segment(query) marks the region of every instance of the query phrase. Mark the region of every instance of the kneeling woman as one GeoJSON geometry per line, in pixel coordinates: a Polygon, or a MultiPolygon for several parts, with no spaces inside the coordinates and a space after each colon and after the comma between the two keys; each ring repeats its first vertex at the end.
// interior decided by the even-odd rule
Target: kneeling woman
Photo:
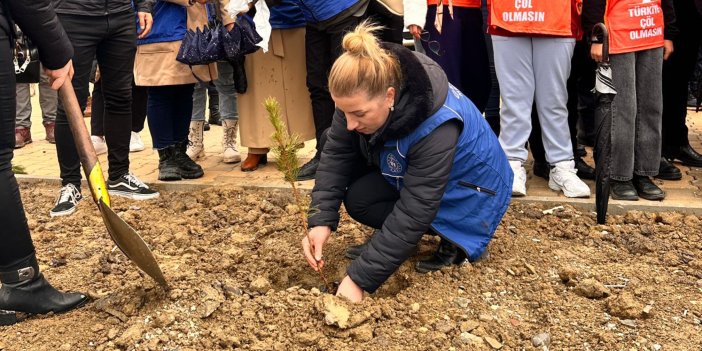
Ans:
{"type": "Polygon", "coordinates": [[[342,201],[352,218],[377,230],[366,244],[349,249],[346,255],[356,256],[340,286],[337,294],[359,302],[364,291],[373,292],[412,254],[424,233],[431,232],[441,237],[441,243],[433,258],[418,264],[418,271],[437,270],[444,266],[475,260],[483,254],[510,201],[513,175],[506,157],[491,129],[472,102],[448,82],[445,74],[435,62],[423,55],[415,53],[399,45],[387,43],[380,44],[372,33],[378,29],[365,22],[343,38],[344,53],[334,64],[329,77],[329,89],[337,107],[322,155],[312,195],[313,214],[309,218],[310,233],[302,242],[304,253],[311,266],[315,269],[323,267],[322,248],[337,225],[342,201]]]}

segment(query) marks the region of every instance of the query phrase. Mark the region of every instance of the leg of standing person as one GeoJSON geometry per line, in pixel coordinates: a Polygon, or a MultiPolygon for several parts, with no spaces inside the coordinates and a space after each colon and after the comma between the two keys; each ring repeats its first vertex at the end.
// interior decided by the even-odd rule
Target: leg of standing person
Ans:
{"type": "Polygon", "coordinates": [[[222,126],[222,120],[219,108],[220,108],[219,95],[218,91],[216,87],[212,81],[208,83],[207,88],[209,117],[208,118],[208,124],[222,126]]]}
{"type": "Polygon", "coordinates": [[[522,164],[527,160],[528,154],[525,145],[532,129],[531,120],[531,110],[534,99],[535,87],[533,64],[532,39],[527,37],[508,37],[492,35],[496,73],[499,82],[502,105],[500,112],[500,128],[499,141],[508,158],[511,167],[514,173],[513,188],[513,196],[526,196],[526,172],[522,164]]]}
{"type": "Polygon", "coordinates": [[[206,127],[205,115],[207,94],[206,83],[201,82],[194,85],[193,95],[191,99],[192,103],[192,108],[191,121],[189,126],[188,145],[186,153],[191,159],[196,160],[205,156],[204,147],[204,131],[209,130],[209,126],[206,127]]]}
{"type": "Polygon", "coordinates": [[[221,123],[223,127],[223,139],[222,143],[223,151],[223,163],[237,163],[241,161],[241,157],[237,144],[237,139],[239,127],[239,118],[237,106],[237,95],[234,78],[234,67],[228,62],[217,62],[218,78],[214,81],[218,94],[219,100],[219,106],[218,111],[221,117],[221,123]]]}
{"type": "Polygon", "coordinates": [[[91,141],[95,150],[97,155],[99,155],[107,153],[107,145],[105,140],[104,123],[105,108],[102,87],[102,80],[96,80],[93,86],[91,105],[91,118],[90,122],[91,130],[91,141]]]}
{"type": "Polygon", "coordinates": [[[305,45],[307,64],[307,85],[310,92],[317,143],[315,156],[307,163],[301,167],[298,176],[298,180],[309,180],[314,178],[323,146],[322,133],[331,126],[335,105],[330,95],[327,84],[329,72],[335,60],[340,56],[343,37],[348,31],[356,26],[360,21],[360,17],[348,16],[350,17],[323,30],[321,30],[313,25],[307,25],[305,45]]]}
{"type": "Polygon", "coordinates": [[[566,197],[590,197],[590,188],[577,176],[569,128],[567,103],[568,99],[567,83],[571,68],[571,61],[575,45],[575,39],[569,38],[533,38],[533,60],[535,80],[535,102],[541,126],[542,138],[547,161],[551,167],[549,178],[549,187],[553,190],[562,191],[566,197]]]}
{"type": "Polygon", "coordinates": [[[485,39],[489,63],[489,68],[491,83],[491,88],[485,109],[485,117],[496,136],[499,136],[500,130],[500,92],[499,84],[495,70],[494,53],[491,35],[487,33],[487,24],[489,14],[487,8],[487,1],[483,0],[481,8],[483,17],[483,31],[485,39]]]}
{"type": "Polygon", "coordinates": [[[595,179],[595,170],[586,163],[583,159],[585,149],[578,142],[578,124],[581,119],[590,118],[594,118],[594,114],[588,116],[580,113],[584,113],[595,112],[589,109],[579,107],[580,96],[579,91],[579,84],[583,75],[587,74],[585,71],[590,68],[587,61],[591,61],[589,54],[589,44],[584,40],[576,42],[573,55],[571,61],[571,69],[567,83],[568,99],[567,98],[568,123],[571,139],[571,144],[573,152],[575,165],[578,177],[585,179],[595,179]]]}
{"type": "Polygon", "coordinates": [[[42,114],[42,119],[46,134],[46,140],[50,143],[55,143],[55,124],[58,99],[58,93],[50,87],[48,76],[45,73],[42,66],[39,87],[39,101],[42,114]]]}
{"type": "Polygon", "coordinates": [[[133,81],[132,86],[132,125],[130,141],[130,152],[136,152],[144,150],[145,146],[139,133],[143,130],[146,118],[147,98],[147,87],[137,87],[133,81]]]}
{"type": "Polygon", "coordinates": [[[26,83],[18,83],[16,86],[16,91],[14,95],[16,98],[16,112],[14,132],[15,148],[21,148],[32,142],[31,131],[31,112],[32,112],[30,84],[26,83]]]}

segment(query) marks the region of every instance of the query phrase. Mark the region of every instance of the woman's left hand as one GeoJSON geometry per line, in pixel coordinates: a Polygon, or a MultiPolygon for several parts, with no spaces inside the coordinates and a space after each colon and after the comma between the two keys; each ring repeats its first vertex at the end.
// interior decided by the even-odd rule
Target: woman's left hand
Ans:
{"type": "Polygon", "coordinates": [[[150,32],[152,28],[153,22],[153,18],[151,13],[143,12],[138,12],[138,16],[140,29],[138,37],[138,39],[141,39],[147,36],[150,32]]]}
{"type": "Polygon", "coordinates": [[[673,52],[674,50],[673,40],[664,40],[664,60],[667,60],[673,52]]]}
{"type": "Polygon", "coordinates": [[[361,301],[363,297],[363,290],[347,275],[342,281],[337,290],[336,296],[342,296],[346,298],[352,302],[357,303],[361,301]]]}

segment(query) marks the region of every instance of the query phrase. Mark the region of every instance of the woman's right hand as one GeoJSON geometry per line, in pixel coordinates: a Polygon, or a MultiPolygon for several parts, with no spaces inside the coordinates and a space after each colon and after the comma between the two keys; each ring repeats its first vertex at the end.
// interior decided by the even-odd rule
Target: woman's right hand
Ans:
{"type": "Polygon", "coordinates": [[[599,43],[593,43],[591,46],[591,55],[592,59],[599,63],[602,62],[603,58],[603,44],[599,43]]]}
{"type": "Polygon", "coordinates": [[[302,239],[303,252],[308,262],[316,272],[324,266],[323,253],[323,247],[331,234],[331,228],[328,226],[318,226],[311,228],[307,236],[302,239]]]}
{"type": "Polygon", "coordinates": [[[72,62],[72,60],[69,60],[64,67],[56,70],[45,69],[45,72],[49,79],[52,90],[59,90],[66,80],[66,79],[71,80],[73,76],[74,72],[72,62]]]}
{"type": "Polygon", "coordinates": [[[420,39],[422,29],[420,26],[416,25],[409,25],[408,28],[409,33],[416,39],[420,39]]]}

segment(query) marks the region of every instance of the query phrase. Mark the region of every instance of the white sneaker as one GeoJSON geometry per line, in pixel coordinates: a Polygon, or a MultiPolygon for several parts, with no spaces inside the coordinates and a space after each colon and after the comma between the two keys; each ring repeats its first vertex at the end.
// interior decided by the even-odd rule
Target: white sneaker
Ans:
{"type": "Polygon", "coordinates": [[[145,148],[144,144],[141,138],[139,133],[133,132],[131,132],[130,143],[129,148],[130,152],[136,152],[144,150],[145,148]]]}
{"type": "Polygon", "coordinates": [[[582,197],[590,197],[591,194],[589,186],[582,181],[576,174],[575,164],[573,160],[568,161],[557,162],[550,171],[549,186],[552,190],[559,191],[563,191],[564,195],[571,198],[582,197]]]}
{"type": "Polygon", "coordinates": [[[525,168],[522,165],[522,161],[509,161],[509,163],[514,175],[513,181],[512,192],[512,196],[526,196],[526,183],[527,177],[525,168]]]}
{"type": "Polygon", "coordinates": [[[107,151],[107,146],[105,141],[104,136],[98,136],[92,135],[91,137],[91,141],[97,155],[105,154],[107,151]]]}

